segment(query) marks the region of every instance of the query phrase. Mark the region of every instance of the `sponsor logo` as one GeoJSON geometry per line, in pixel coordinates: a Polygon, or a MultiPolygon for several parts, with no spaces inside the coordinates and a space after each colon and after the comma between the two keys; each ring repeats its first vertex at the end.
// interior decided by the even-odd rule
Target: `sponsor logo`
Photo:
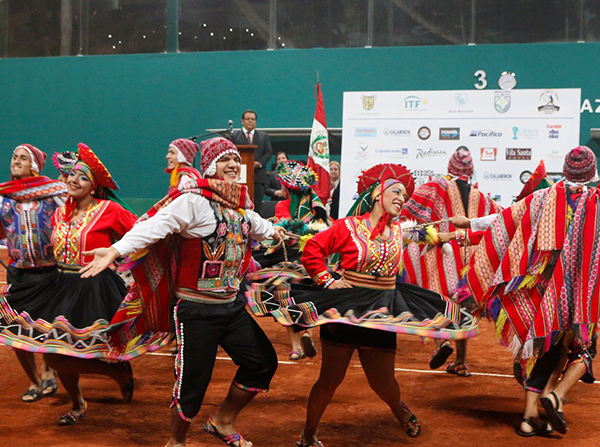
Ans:
{"type": "Polygon", "coordinates": [[[384,136],[399,137],[409,137],[410,135],[410,130],[404,129],[390,129],[386,128],[383,132],[384,136]]]}
{"type": "Polygon", "coordinates": [[[496,161],[497,153],[497,148],[481,148],[480,151],[480,160],[483,161],[496,161]]]}
{"type": "Polygon", "coordinates": [[[427,110],[428,102],[427,98],[422,98],[415,96],[407,96],[403,101],[404,105],[404,109],[408,111],[414,111],[427,110]]]}
{"type": "Polygon", "coordinates": [[[435,178],[441,178],[445,177],[446,173],[439,173],[432,170],[424,169],[426,170],[417,170],[412,171],[415,178],[415,185],[418,186],[430,181],[435,178]]]}
{"type": "Polygon", "coordinates": [[[550,152],[545,156],[545,159],[555,161],[561,161],[561,163],[564,159],[565,154],[563,153],[562,155],[558,150],[554,150],[550,152]]]}
{"type": "Polygon", "coordinates": [[[460,138],[460,128],[440,128],[439,131],[439,139],[442,140],[459,140],[460,138]]]}
{"type": "Polygon", "coordinates": [[[537,139],[538,135],[538,130],[536,129],[529,129],[525,128],[513,127],[512,130],[513,135],[512,138],[513,140],[522,139],[537,139]]]}
{"type": "Polygon", "coordinates": [[[554,129],[550,129],[548,135],[549,138],[552,139],[558,139],[559,137],[559,130],[554,129]]]}
{"type": "Polygon", "coordinates": [[[368,158],[368,145],[360,145],[360,143],[357,152],[356,160],[367,160],[368,158]]]}
{"type": "Polygon", "coordinates": [[[494,106],[495,110],[499,113],[505,113],[509,111],[511,106],[511,97],[509,91],[496,91],[494,97],[494,106]]]}
{"type": "Polygon", "coordinates": [[[463,107],[467,104],[468,100],[468,93],[459,93],[455,94],[455,101],[458,107],[463,107]]]}
{"type": "Polygon", "coordinates": [[[424,126],[420,128],[419,128],[417,133],[419,138],[422,140],[427,140],[431,135],[431,131],[428,127],[424,126]]]}
{"type": "Polygon", "coordinates": [[[551,90],[547,90],[541,94],[539,99],[542,103],[538,108],[539,112],[549,115],[559,111],[560,107],[557,104],[559,99],[557,93],[551,90]]]}
{"type": "Polygon", "coordinates": [[[374,150],[375,154],[385,156],[389,158],[408,158],[409,151],[408,148],[378,148],[374,150]]]}
{"type": "Polygon", "coordinates": [[[432,148],[426,149],[428,150],[417,148],[417,153],[416,157],[417,159],[422,158],[428,158],[432,157],[447,156],[447,151],[432,148]]]}
{"type": "Polygon", "coordinates": [[[370,138],[377,137],[377,128],[363,127],[359,127],[355,128],[355,137],[363,137],[370,138]]]}
{"type": "Polygon", "coordinates": [[[495,173],[485,172],[483,175],[484,180],[493,181],[511,181],[512,179],[513,174],[511,173],[495,173]]]}
{"type": "Polygon", "coordinates": [[[475,129],[470,131],[469,136],[472,137],[493,137],[497,138],[502,137],[503,133],[501,132],[496,131],[492,130],[483,130],[475,129]]]}
{"type": "Polygon", "coordinates": [[[374,95],[364,95],[360,98],[362,98],[362,105],[363,109],[369,111],[373,109],[375,105],[376,96],[374,95]]]}
{"type": "Polygon", "coordinates": [[[505,156],[506,160],[531,160],[532,154],[532,148],[506,148],[505,156]]]}
{"type": "Polygon", "coordinates": [[[522,184],[526,184],[528,182],[532,175],[532,172],[527,170],[520,172],[519,179],[522,184]]]}
{"type": "Polygon", "coordinates": [[[545,126],[547,127],[545,128],[550,129],[562,129],[562,125],[560,124],[552,124],[554,125],[549,124],[545,126]]]}

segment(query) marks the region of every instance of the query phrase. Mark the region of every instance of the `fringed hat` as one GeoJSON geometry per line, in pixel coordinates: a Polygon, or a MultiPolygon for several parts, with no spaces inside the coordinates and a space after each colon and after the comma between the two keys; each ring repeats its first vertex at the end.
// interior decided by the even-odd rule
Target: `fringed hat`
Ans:
{"type": "Polygon", "coordinates": [[[590,182],[598,181],[597,160],[595,155],[589,147],[583,146],[579,146],[567,152],[563,167],[563,175],[567,181],[574,185],[584,185],[590,182]]]}
{"type": "Polygon", "coordinates": [[[17,146],[13,152],[13,153],[20,149],[24,149],[29,153],[31,160],[31,169],[34,173],[39,174],[43,168],[45,163],[46,158],[46,154],[33,145],[27,144],[22,144],[17,146]]]}
{"type": "Polygon", "coordinates": [[[472,177],[474,173],[474,169],[473,160],[470,152],[467,147],[461,146],[454,152],[450,158],[448,165],[448,172],[453,175],[460,177],[461,176],[472,177]]]}
{"type": "Polygon", "coordinates": [[[63,152],[55,152],[52,158],[54,165],[62,174],[67,175],[69,171],[73,168],[77,160],[77,154],[72,151],[65,151],[63,152]]]}
{"type": "Polygon", "coordinates": [[[100,186],[117,191],[119,188],[117,184],[105,166],[88,146],[82,143],[79,143],[78,148],[78,159],[72,169],[78,169],[83,171],[89,175],[91,171],[93,187],[100,186]]]}
{"type": "Polygon", "coordinates": [[[408,196],[412,196],[415,188],[415,183],[412,174],[408,168],[400,164],[378,164],[363,172],[360,176],[358,182],[358,194],[360,195],[369,188],[377,183],[383,183],[391,179],[401,183],[405,186],[408,196]]]}
{"type": "Polygon", "coordinates": [[[281,184],[291,191],[295,191],[308,192],[318,181],[318,175],[310,168],[301,163],[294,161],[288,161],[279,164],[275,171],[279,179],[281,184]]]}
{"type": "Polygon", "coordinates": [[[176,149],[178,153],[178,162],[186,164],[192,166],[196,153],[200,151],[200,148],[196,142],[188,139],[176,139],[170,143],[169,147],[172,147],[176,149]]]}
{"type": "Polygon", "coordinates": [[[230,140],[220,137],[205,140],[200,143],[201,153],[201,168],[204,175],[208,177],[216,175],[216,165],[219,159],[228,154],[236,154],[241,163],[241,156],[236,146],[230,140]]]}

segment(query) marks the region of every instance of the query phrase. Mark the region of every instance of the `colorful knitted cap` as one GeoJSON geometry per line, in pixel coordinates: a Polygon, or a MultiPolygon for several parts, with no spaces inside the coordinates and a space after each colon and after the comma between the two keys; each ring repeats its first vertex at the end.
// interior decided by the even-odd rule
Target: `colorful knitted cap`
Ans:
{"type": "Polygon", "coordinates": [[[94,185],[94,189],[97,185],[114,190],[118,190],[119,188],[117,184],[105,166],[88,146],[82,143],[79,143],[78,148],[78,160],[72,169],[80,169],[87,171],[85,168],[89,168],[95,178],[94,185]]]}
{"type": "Polygon", "coordinates": [[[52,158],[54,165],[62,174],[67,175],[69,171],[73,168],[77,160],[77,154],[72,151],[65,151],[63,152],[55,152],[52,158]]]}
{"type": "Polygon", "coordinates": [[[281,184],[289,190],[307,192],[318,182],[318,175],[310,168],[301,163],[294,161],[288,161],[279,164],[275,171],[279,179],[281,184]]]}
{"type": "Polygon", "coordinates": [[[24,149],[29,153],[31,160],[31,170],[37,174],[39,174],[43,168],[45,163],[46,158],[46,154],[33,145],[27,144],[22,144],[17,146],[13,152],[13,153],[20,149],[24,149]]]}
{"type": "Polygon", "coordinates": [[[216,175],[216,165],[219,159],[228,154],[236,154],[241,163],[241,156],[237,148],[230,140],[220,137],[216,137],[200,142],[201,154],[201,168],[204,175],[208,177],[216,175]]]}
{"type": "Polygon", "coordinates": [[[388,180],[395,180],[401,183],[405,186],[409,198],[413,194],[415,187],[414,179],[409,169],[400,164],[378,164],[363,172],[358,179],[358,194],[360,195],[369,188],[377,183],[382,184],[388,180]]]}
{"type": "Polygon", "coordinates": [[[191,140],[187,139],[176,139],[170,143],[170,147],[174,147],[178,152],[178,163],[184,163],[191,166],[193,163],[196,153],[200,151],[200,149],[197,143],[191,140]]]}
{"type": "Polygon", "coordinates": [[[473,176],[474,172],[473,160],[470,152],[465,146],[461,146],[454,152],[450,158],[448,165],[448,172],[453,175],[458,177],[462,176],[471,177],[473,176]]]}
{"type": "Polygon", "coordinates": [[[593,181],[598,181],[597,162],[596,156],[590,148],[585,146],[579,146],[567,152],[563,167],[563,175],[566,180],[574,184],[583,185],[593,181]]]}

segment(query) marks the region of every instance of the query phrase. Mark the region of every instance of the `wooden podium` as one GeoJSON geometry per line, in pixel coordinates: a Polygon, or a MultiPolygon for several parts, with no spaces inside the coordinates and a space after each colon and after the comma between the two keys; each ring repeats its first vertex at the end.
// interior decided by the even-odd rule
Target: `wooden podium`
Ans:
{"type": "Polygon", "coordinates": [[[252,201],[254,202],[254,151],[259,146],[253,145],[236,145],[241,155],[242,159],[241,178],[239,183],[244,184],[248,187],[249,194],[252,201]]]}

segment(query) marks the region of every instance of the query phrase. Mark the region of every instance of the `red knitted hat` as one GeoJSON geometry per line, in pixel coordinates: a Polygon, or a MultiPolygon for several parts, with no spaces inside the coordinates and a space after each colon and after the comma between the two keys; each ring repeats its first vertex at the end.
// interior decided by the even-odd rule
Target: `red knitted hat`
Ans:
{"type": "Polygon", "coordinates": [[[414,191],[415,187],[414,179],[409,169],[400,164],[378,164],[363,172],[358,180],[358,194],[362,193],[374,184],[379,182],[382,183],[389,179],[394,179],[401,183],[405,186],[408,196],[410,197],[414,191]]]}
{"type": "Polygon", "coordinates": [[[46,158],[46,154],[34,146],[29,144],[21,144],[15,148],[15,152],[19,149],[23,149],[27,151],[31,158],[31,170],[38,174],[40,173],[44,166],[46,158]]]}
{"type": "Polygon", "coordinates": [[[216,175],[216,164],[219,159],[228,154],[236,154],[241,162],[241,156],[236,146],[229,140],[221,137],[220,137],[205,140],[200,143],[201,151],[201,168],[204,175],[208,177],[216,175]]]}
{"type": "MultiPolygon", "coordinates": [[[[191,166],[193,163],[196,154],[200,149],[197,143],[191,140],[187,139],[176,139],[170,143],[170,146],[174,147],[178,152],[184,158],[186,163],[191,166]]],[[[181,163],[182,162],[181,157],[178,157],[178,161],[181,163]]]]}
{"type": "Polygon", "coordinates": [[[474,172],[473,160],[469,150],[465,147],[460,147],[454,152],[450,158],[448,165],[448,172],[453,175],[458,176],[462,176],[473,177],[474,172]]]}
{"type": "MultiPolygon", "coordinates": [[[[78,148],[78,160],[82,162],[91,169],[96,179],[98,185],[114,190],[118,190],[119,188],[117,184],[105,166],[88,146],[82,143],[79,143],[78,148]]],[[[77,169],[77,161],[74,167],[74,169],[77,169]]]]}
{"type": "Polygon", "coordinates": [[[598,180],[597,173],[597,160],[595,155],[589,147],[583,146],[579,146],[567,152],[563,167],[563,176],[570,182],[578,184],[584,184],[598,180]]]}

